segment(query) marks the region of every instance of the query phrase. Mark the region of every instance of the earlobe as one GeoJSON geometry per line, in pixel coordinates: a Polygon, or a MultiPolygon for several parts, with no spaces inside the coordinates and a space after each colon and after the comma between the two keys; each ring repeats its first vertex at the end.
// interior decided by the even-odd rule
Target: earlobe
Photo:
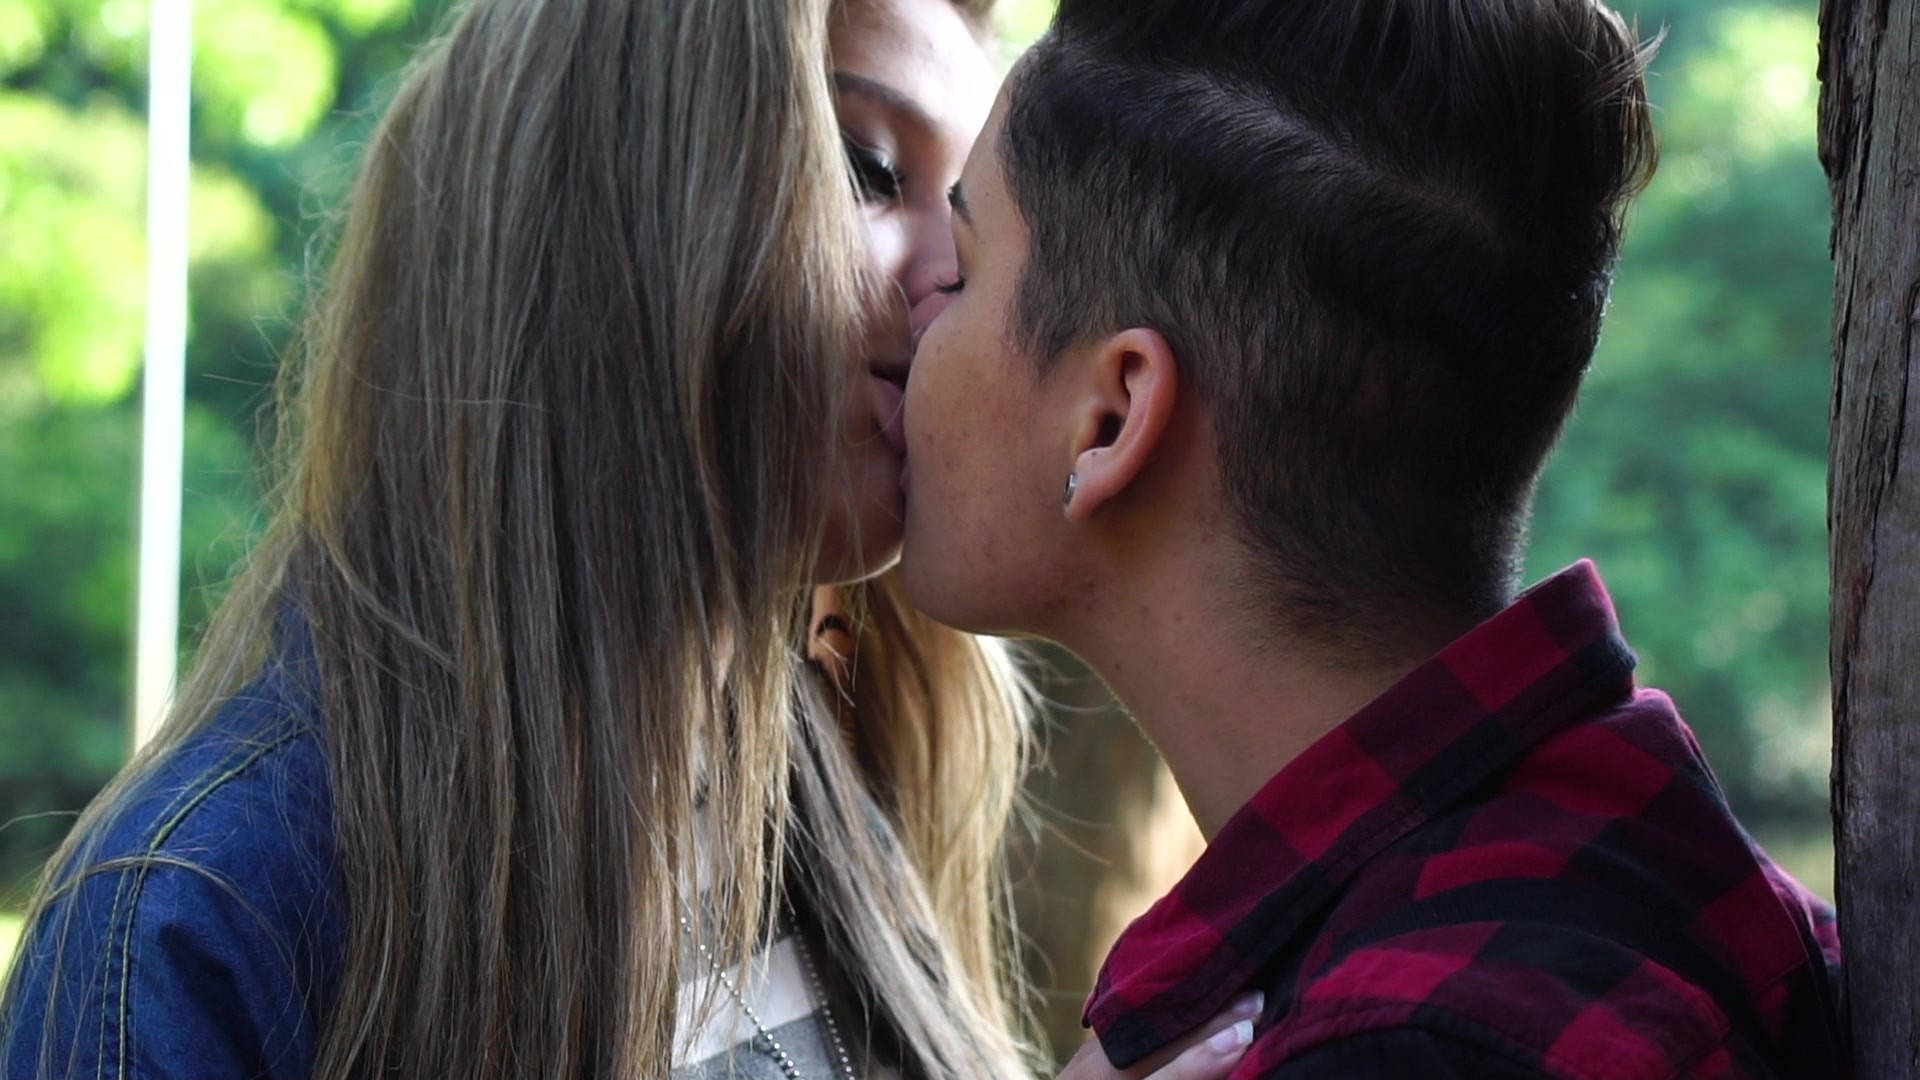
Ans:
{"type": "Polygon", "coordinates": [[[1085,521],[1106,504],[1134,486],[1160,449],[1178,395],[1178,364],[1168,341],[1157,331],[1136,326],[1113,336],[1099,345],[1091,364],[1092,391],[1064,493],[1064,511],[1069,520],[1085,521]]]}

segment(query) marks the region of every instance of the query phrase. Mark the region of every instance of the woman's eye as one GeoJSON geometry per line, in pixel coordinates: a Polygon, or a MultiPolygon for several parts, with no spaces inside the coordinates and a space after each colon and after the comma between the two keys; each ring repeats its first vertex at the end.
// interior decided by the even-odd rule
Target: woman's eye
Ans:
{"type": "Polygon", "coordinates": [[[890,202],[899,198],[902,179],[900,172],[883,152],[863,145],[845,137],[844,142],[852,181],[857,195],[864,201],[890,202]]]}
{"type": "Polygon", "coordinates": [[[934,285],[935,291],[942,294],[952,295],[960,293],[964,289],[966,282],[964,275],[959,275],[951,283],[942,283],[934,285]]]}

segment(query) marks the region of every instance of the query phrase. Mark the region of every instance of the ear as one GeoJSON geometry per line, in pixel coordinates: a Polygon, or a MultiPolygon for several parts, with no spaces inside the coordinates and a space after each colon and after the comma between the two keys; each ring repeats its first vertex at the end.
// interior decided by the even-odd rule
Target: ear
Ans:
{"type": "Polygon", "coordinates": [[[1178,396],[1178,366],[1171,346],[1158,331],[1137,327],[1120,332],[1095,345],[1090,359],[1081,367],[1086,376],[1074,430],[1071,491],[1064,504],[1069,521],[1086,521],[1109,501],[1128,489],[1146,468],[1160,448],[1178,396]]]}

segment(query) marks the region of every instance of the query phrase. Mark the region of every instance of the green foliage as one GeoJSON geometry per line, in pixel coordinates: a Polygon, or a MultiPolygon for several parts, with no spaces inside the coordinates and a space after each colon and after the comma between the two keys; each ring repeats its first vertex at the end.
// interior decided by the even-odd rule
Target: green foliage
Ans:
{"type": "MultiPolygon", "coordinates": [[[[1599,558],[1651,682],[1675,692],[1744,812],[1792,823],[1822,814],[1825,595],[1823,490],[1830,292],[1826,191],[1814,156],[1814,0],[1645,0],[1627,10],[1671,31],[1655,83],[1667,161],[1636,215],[1605,339],[1580,409],[1541,488],[1531,570],[1538,577],[1583,554],[1599,558]]],[[[79,807],[120,762],[125,745],[144,267],[145,0],[0,0],[0,477],[0,815],[0,819],[79,807]]],[[[440,15],[433,0],[203,0],[196,4],[190,393],[184,623],[198,626],[260,521],[253,465],[257,410],[304,293],[308,252],[350,175],[352,154],[393,75],[440,15]]],[[[58,839],[62,819],[33,819],[0,831],[0,892],[58,839]]],[[[1037,35],[1050,9],[1042,0],[1004,0],[1001,15],[1010,42],[1037,35]]]]}
{"type": "Polygon", "coordinates": [[[142,120],[113,102],[95,100],[77,111],[35,94],[0,93],[0,129],[8,134],[0,149],[0,214],[8,223],[8,241],[0,251],[0,385],[7,393],[3,403],[18,407],[40,396],[63,402],[100,402],[122,398],[137,376],[142,344],[144,237],[141,222],[145,137],[142,120]]]}
{"type": "Polygon", "coordinates": [[[1653,84],[1664,151],[1662,171],[1635,211],[1605,335],[1576,414],[1540,488],[1530,569],[1536,578],[1581,555],[1595,556],[1615,596],[1629,640],[1641,651],[1643,680],[1671,692],[1695,727],[1735,802],[1749,817],[1811,820],[1823,815],[1826,772],[1826,666],[1825,470],[1831,292],[1826,185],[1816,157],[1816,20],[1811,5],[1705,4],[1690,0],[1684,9],[1645,4],[1644,21],[1669,20],[1673,30],[1653,84]]]}
{"type": "MultiPolygon", "coordinates": [[[[4,815],[78,809],[119,765],[127,751],[128,642],[137,480],[138,427],[130,403],[108,408],[50,408],[0,424],[0,473],[13,479],[0,490],[0,607],[20,615],[0,622],[0,792],[4,815]]],[[[221,581],[250,538],[258,495],[251,481],[251,449],[226,418],[197,403],[188,411],[182,617],[195,625],[208,615],[214,596],[204,583],[221,581]]],[[[62,835],[62,818],[21,821],[0,832],[0,865],[8,869],[7,885],[62,835]]]]}
{"type": "Polygon", "coordinates": [[[203,0],[195,6],[195,81],[204,103],[195,119],[216,136],[238,135],[256,147],[278,148],[293,144],[309,133],[332,104],[336,90],[333,42],[317,17],[274,0],[203,0]]]}
{"type": "Polygon", "coordinates": [[[1010,66],[1012,61],[1045,31],[1055,6],[1052,0],[1003,0],[995,6],[995,23],[1000,36],[1003,66],[1010,66]]]}
{"type": "MultiPolygon", "coordinates": [[[[61,835],[68,819],[48,812],[76,810],[116,770],[126,754],[139,426],[137,392],[144,336],[146,3],[142,0],[0,0],[0,477],[0,716],[0,824],[0,897],[16,886],[61,835]]],[[[307,251],[326,220],[311,209],[334,201],[384,84],[437,18],[442,5],[395,0],[201,0],[195,5],[194,140],[190,198],[191,293],[182,620],[189,633],[207,618],[230,571],[262,524],[255,470],[257,412],[304,293],[307,251]]]]}

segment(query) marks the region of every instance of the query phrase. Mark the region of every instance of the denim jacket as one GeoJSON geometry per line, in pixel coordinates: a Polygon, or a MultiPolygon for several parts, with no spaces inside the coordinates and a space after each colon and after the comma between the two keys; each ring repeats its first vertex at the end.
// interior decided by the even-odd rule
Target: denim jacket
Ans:
{"type": "Polygon", "coordinates": [[[229,700],[210,723],[152,763],[59,878],[63,890],[21,940],[0,1021],[0,1071],[10,1080],[38,1077],[224,1078],[309,1076],[319,1027],[332,998],[343,948],[344,905],[335,871],[327,771],[314,699],[295,685],[297,665],[281,662],[229,700]]]}

